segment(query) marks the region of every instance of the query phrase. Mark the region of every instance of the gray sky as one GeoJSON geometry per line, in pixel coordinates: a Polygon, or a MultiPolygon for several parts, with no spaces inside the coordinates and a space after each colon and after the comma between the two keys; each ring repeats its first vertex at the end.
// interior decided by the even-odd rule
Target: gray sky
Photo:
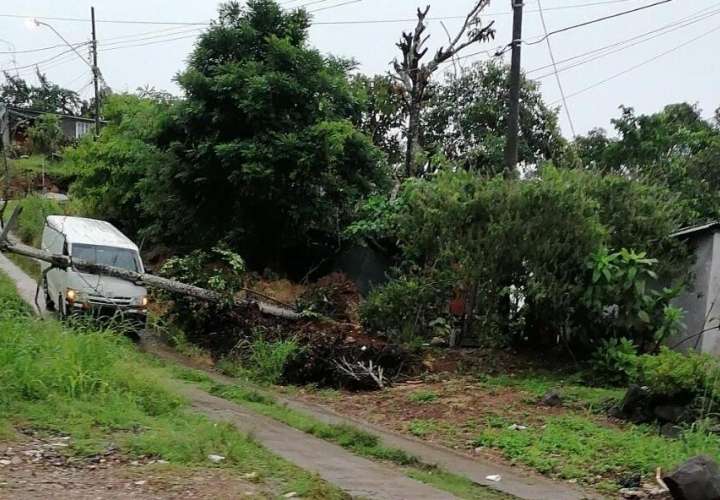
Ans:
{"type": "MultiPolygon", "coordinates": [[[[657,59],[568,100],[569,109],[578,135],[598,125],[610,129],[610,119],[618,115],[618,105],[634,106],[640,112],[654,112],[669,103],[683,101],[698,103],[708,118],[720,104],[717,88],[720,75],[720,60],[715,51],[720,49],[720,2],[708,0],[676,0],[650,9],[550,37],[556,60],[560,61],[673,24],[699,13],[707,17],[670,32],[654,32],[652,40],[634,39],[635,46],[617,46],[618,52],[560,73],[562,83],[568,96],[653,58],[657,59]],[[686,43],[687,45],[665,55],[660,55],[686,43]],[[702,39],[690,41],[707,33],[702,39]]],[[[178,93],[173,77],[184,66],[199,26],[141,25],[98,22],[100,46],[99,64],[108,83],[114,90],[131,90],[146,84],[178,93]]],[[[204,0],[4,0],[0,6],[0,14],[59,17],[88,18],[91,5],[95,5],[97,20],[128,20],[202,22],[214,17],[219,2],[204,0]]],[[[398,50],[394,45],[402,30],[414,27],[413,22],[366,24],[316,24],[311,29],[311,43],[323,52],[357,59],[362,71],[368,73],[385,73],[398,50]]],[[[404,19],[413,18],[416,7],[431,3],[430,17],[464,16],[473,0],[363,0],[351,4],[316,12],[315,22],[404,19]]],[[[550,31],[595,18],[649,4],[657,0],[542,0],[547,26],[550,31]]],[[[47,27],[30,30],[24,18],[0,17],[0,51],[37,49],[62,43],[47,27]]],[[[74,54],[70,53],[40,64],[51,80],[90,96],[90,69],[74,54]]],[[[493,0],[487,10],[486,21],[496,20],[497,40],[482,46],[468,48],[466,54],[484,49],[491,50],[510,41],[510,0],[493,0]]],[[[52,58],[67,49],[60,47],[41,52],[11,54],[0,54],[0,67],[11,71],[18,66],[21,76],[32,77],[32,69],[23,67],[52,58]]],[[[90,22],[48,20],[65,38],[74,43],[89,40],[90,22]]],[[[523,68],[531,70],[551,64],[547,45],[543,42],[523,48],[523,68]]],[[[523,40],[533,41],[543,34],[537,0],[527,0],[523,40]]],[[[534,77],[549,75],[542,79],[542,89],[548,104],[557,102],[560,95],[550,68],[530,73],[534,77]]],[[[446,41],[447,37],[439,21],[431,21],[428,28],[431,48],[446,41]]],[[[309,10],[335,5],[349,0],[282,0],[290,7],[315,2],[309,10]]],[[[562,111],[561,123],[565,136],[571,135],[568,119],[562,111]]],[[[451,33],[461,24],[460,20],[451,19],[444,21],[451,33]]],[[[482,54],[459,61],[465,65],[488,56],[482,54]]],[[[577,59],[560,65],[564,66],[583,60],[577,59]]]]}

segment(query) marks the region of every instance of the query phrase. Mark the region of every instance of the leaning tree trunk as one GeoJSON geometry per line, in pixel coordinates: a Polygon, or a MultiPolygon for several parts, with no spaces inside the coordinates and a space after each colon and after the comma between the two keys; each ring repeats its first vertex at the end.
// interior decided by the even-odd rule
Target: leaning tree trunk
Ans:
{"type": "MultiPolygon", "coordinates": [[[[9,233],[21,211],[20,207],[16,206],[12,215],[0,234],[0,251],[14,253],[48,263],[53,267],[65,270],[71,268],[78,271],[96,275],[114,277],[127,281],[210,302],[220,302],[228,298],[217,292],[196,286],[146,273],[139,273],[115,267],[90,263],[64,255],[54,254],[22,244],[9,241],[9,233]]],[[[256,304],[261,312],[270,315],[290,319],[297,319],[302,316],[295,311],[261,301],[244,299],[235,301],[236,305],[256,304]]]]}

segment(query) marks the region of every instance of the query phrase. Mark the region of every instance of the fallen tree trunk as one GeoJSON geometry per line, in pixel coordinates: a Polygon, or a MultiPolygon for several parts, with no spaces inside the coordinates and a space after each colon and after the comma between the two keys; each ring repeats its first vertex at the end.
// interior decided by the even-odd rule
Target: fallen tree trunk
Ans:
{"type": "MultiPolygon", "coordinates": [[[[146,273],[139,273],[111,266],[90,263],[79,259],[74,259],[69,256],[50,253],[21,243],[11,242],[9,238],[9,232],[20,212],[20,207],[16,207],[8,222],[0,235],[0,251],[13,253],[49,263],[53,267],[64,270],[71,268],[89,274],[113,277],[150,287],[211,302],[221,302],[227,298],[221,294],[207,289],[146,273]]],[[[236,300],[237,305],[256,304],[262,313],[286,319],[300,319],[300,314],[295,311],[260,301],[249,299],[236,300]]]]}

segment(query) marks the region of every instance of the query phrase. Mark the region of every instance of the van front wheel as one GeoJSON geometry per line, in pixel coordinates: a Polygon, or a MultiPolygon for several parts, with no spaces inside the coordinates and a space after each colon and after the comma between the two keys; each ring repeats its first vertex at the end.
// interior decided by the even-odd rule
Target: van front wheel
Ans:
{"type": "Polygon", "coordinates": [[[56,310],[56,306],[55,304],[51,298],[48,289],[46,281],[43,285],[45,301],[45,308],[46,310],[51,312],[56,310]]]}

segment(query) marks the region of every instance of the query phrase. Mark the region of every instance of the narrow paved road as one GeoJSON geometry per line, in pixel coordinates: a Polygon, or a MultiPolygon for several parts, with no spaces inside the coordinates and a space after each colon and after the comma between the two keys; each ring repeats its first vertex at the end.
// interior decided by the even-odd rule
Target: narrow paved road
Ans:
{"type": "Polygon", "coordinates": [[[0,252],[0,270],[9,276],[15,282],[18,293],[23,300],[32,306],[33,310],[43,317],[46,313],[43,292],[38,294],[38,303],[41,309],[38,311],[35,301],[36,290],[37,286],[36,282],[4,255],[0,252]]]}
{"type": "MultiPolygon", "coordinates": [[[[308,415],[320,421],[335,425],[343,424],[352,426],[378,436],[386,446],[403,450],[426,464],[436,465],[452,473],[466,477],[476,483],[520,499],[529,500],[577,500],[603,498],[592,493],[586,492],[569,484],[557,481],[513,467],[488,461],[480,457],[470,457],[452,450],[387,430],[367,422],[339,414],[322,406],[313,404],[257,387],[256,389],[292,409],[308,415]],[[487,476],[500,475],[502,479],[498,482],[488,480],[487,476]]],[[[156,356],[191,368],[204,370],[214,380],[220,383],[230,385],[236,383],[232,378],[193,364],[190,360],[166,346],[151,339],[144,339],[142,346],[145,351],[156,356]]]]}

